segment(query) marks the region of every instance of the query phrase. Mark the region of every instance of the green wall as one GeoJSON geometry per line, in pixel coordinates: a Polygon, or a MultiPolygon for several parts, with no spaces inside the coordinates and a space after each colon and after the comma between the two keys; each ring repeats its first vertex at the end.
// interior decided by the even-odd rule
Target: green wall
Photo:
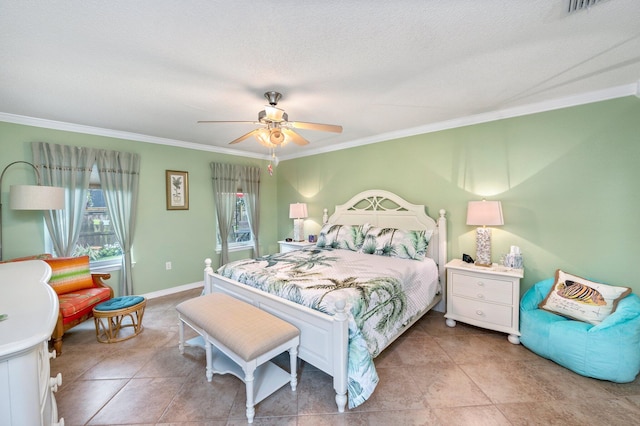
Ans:
{"type": "MultiPolygon", "coordinates": [[[[305,233],[317,233],[320,227],[322,210],[345,202],[360,190],[382,189],[394,192],[416,204],[425,204],[429,215],[437,217],[439,209],[447,209],[449,258],[459,257],[465,252],[475,257],[475,227],[465,225],[467,201],[485,198],[502,202],[505,225],[493,228],[493,262],[513,244],[521,247],[526,265],[522,292],[541,279],[552,276],[557,268],[612,284],[629,286],[640,294],[640,279],[631,267],[640,254],[640,229],[638,215],[640,208],[640,98],[630,97],[431,133],[281,162],[278,168],[278,205],[284,206],[297,201],[308,203],[310,217],[305,223],[305,233]]],[[[279,213],[279,229],[291,232],[292,224],[285,213],[279,213]]]]}
{"type": "MultiPolygon", "coordinates": [[[[288,204],[299,201],[308,203],[310,217],[305,222],[306,234],[319,232],[323,207],[331,210],[358,192],[369,189],[391,190],[413,203],[426,204],[428,213],[434,218],[442,208],[447,209],[450,259],[468,253],[475,257],[475,228],[465,224],[467,201],[485,198],[502,201],[506,225],[493,228],[493,261],[511,245],[521,246],[526,264],[522,292],[542,278],[552,276],[556,268],[613,284],[629,286],[640,294],[640,280],[631,268],[640,252],[640,228],[637,217],[640,210],[640,98],[630,97],[404,138],[281,162],[272,176],[262,173],[260,242],[262,254],[277,252],[277,240],[292,235],[292,220],[288,218],[288,204]]],[[[219,259],[215,252],[215,221],[209,162],[220,161],[266,166],[266,161],[202,151],[0,122],[0,168],[15,160],[32,160],[30,141],[39,141],[138,152],[141,156],[140,203],[134,247],[134,285],[136,293],[142,294],[201,281],[204,258],[211,257],[217,267],[219,259]],[[166,169],[189,171],[190,207],[189,211],[166,211],[164,173],[166,169]],[[173,270],[165,271],[165,261],[172,261],[173,270]]],[[[41,212],[11,211],[6,204],[10,183],[35,183],[33,171],[14,165],[6,174],[2,192],[4,245],[4,259],[42,252],[44,233],[41,212]]],[[[250,252],[237,252],[231,258],[246,257],[250,252]]]]}
{"type": "MultiPolygon", "coordinates": [[[[30,142],[37,141],[80,146],[86,146],[140,153],[141,165],[138,213],[134,244],[134,292],[141,294],[168,289],[177,286],[202,281],[205,257],[212,258],[216,267],[219,263],[219,256],[215,252],[216,229],[214,206],[209,164],[213,161],[248,164],[266,168],[267,161],[169,146],[20,125],[0,122],[0,169],[17,160],[32,161],[31,146],[30,142]],[[186,211],[166,211],[165,190],[165,170],[189,171],[190,208],[186,211]],[[168,261],[172,261],[172,269],[167,271],[164,264],[168,261]]],[[[41,212],[9,210],[8,193],[10,184],[35,184],[35,175],[29,166],[13,165],[5,175],[2,191],[3,217],[3,259],[44,252],[44,226],[41,212]]],[[[260,236],[262,252],[277,252],[275,221],[277,207],[275,201],[277,192],[276,179],[271,177],[266,172],[261,175],[261,227],[260,236]]],[[[110,283],[117,290],[118,273],[114,273],[110,283]]],[[[232,258],[250,255],[251,251],[233,253],[232,258]]]]}

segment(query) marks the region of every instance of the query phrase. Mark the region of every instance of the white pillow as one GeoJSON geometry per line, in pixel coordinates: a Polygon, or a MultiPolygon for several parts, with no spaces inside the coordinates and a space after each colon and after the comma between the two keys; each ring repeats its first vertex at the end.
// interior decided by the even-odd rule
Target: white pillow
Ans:
{"type": "Polygon", "coordinates": [[[360,251],[364,253],[417,260],[424,260],[430,239],[433,233],[433,230],[404,230],[393,228],[381,228],[371,226],[366,234],[364,243],[360,251]]]}
{"type": "Polygon", "coordinates": [[[363,225],[349,225],[325,224],[321,229],[316,246],[322,248],[333,248],[346,249],[354,251],[358,251],[364,242],[364,238],[370,226],[371,225],[367,223],[363,225]]]}

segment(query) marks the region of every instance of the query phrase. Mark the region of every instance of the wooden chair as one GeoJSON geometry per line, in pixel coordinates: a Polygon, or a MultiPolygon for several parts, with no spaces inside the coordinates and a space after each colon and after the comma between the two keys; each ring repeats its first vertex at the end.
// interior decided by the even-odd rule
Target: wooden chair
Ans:
{"type": "Polygon", "coordinates": [[[102,281],[110,278],[110,274],[91,274],[89,267],[89,256],[70,258],[56,258],[44,259],[52,269],[52,273],[49,283],[57,293],[60,305],[58,319],[52,335],[53,346],[59,356],[62,352],[62,338],[65,332],[88,319],[92,317],[93,307],[114,297],[113,289],[102,281]]]}

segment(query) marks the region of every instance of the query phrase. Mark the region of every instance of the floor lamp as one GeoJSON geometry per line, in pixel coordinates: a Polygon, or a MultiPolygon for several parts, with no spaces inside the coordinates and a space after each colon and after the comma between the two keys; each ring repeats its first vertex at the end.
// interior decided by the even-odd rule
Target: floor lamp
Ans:
{"type": "Polygon", "coordinates": [[[485,226],[490,226],[503,225],[504,223],[501,205],[500,201],[489,201],[483,200],[481,201],[471,201],[468,203],[467,220],[467,225],[472,225],[479,226],[476,230],[476,260],[475,264],[479,266],[491,266],[491,229],[485,226]]]}
{"type": "Polygon", "coordinates": [[[2,183],[4,175],[8,168],[16,164],[26,164],[32,167],[36,174],[37,180],[37,185],[11,185],[9,195],[9,207],[13,210],[58,210],[64,208],[64,188],[48,186],[42,186],[40,174],[36,167],[32,164],[26,161],[15,161],[6,166],[0,175],[0,260],[3,260],[2,253],[3,244],[2,239],[2,202],[1,198],[2,190],[2,183]]]}

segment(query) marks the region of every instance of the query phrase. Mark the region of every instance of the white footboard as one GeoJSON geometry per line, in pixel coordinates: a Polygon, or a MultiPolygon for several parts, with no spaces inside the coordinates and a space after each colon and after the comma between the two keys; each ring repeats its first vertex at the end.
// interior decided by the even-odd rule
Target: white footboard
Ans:
{"type": "Polygon", "coordinates": [[[337,303],[335,316],[327,315],[303,306],[269,294],[214,273],[211,267],[211,259],[205,259],[204,288],[205,294],[216,292],[225,293],[240,300],[250,303],[296,326],[300,331],[300,343],[298,356],[305,361],[333,377],[333,382],[336,393],[336,401],[339,412],[344,412],[347,400],[348,329],[348,319],[343,300],[337,303]]]}

